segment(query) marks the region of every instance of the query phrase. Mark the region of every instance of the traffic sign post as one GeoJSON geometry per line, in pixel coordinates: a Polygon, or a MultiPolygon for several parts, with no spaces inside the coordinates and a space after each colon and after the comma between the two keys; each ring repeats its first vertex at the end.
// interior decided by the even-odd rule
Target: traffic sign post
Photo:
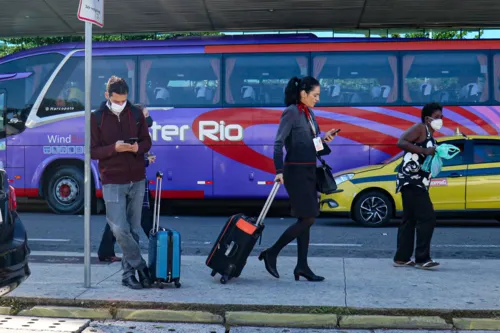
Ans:
{"type": "Polygon", "coordinates": [[[92,25],[94,24],[103,27],[104,23],[104,0],[80,0],[79,8],[77,15],[78,19],[85,22],[85,149],[84,172],[84,284],[85,288],[91,288],[91,256],[90,233],[91,201],[91,183],[92,183],[90,147],[91,143],[91,90],[92,56],[92,25]]]}

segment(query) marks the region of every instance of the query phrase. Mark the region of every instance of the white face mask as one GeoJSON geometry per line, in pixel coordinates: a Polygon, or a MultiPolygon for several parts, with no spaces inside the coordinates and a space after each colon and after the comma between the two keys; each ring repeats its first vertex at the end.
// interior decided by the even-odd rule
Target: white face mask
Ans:
{"type": "Polygon", "coordinates": [[[112,103],[110,100],[108,103],[108,107],[112,110],[111,111],[118,113],[121,113],[125,107],[126,105],[126,103],[123,103],[123,105],[118,105],[120,104],[112,103]]]}
{"type": "Polygon", "coordinates": [[[443,125],[443,120],[441,119],[433,119],[430,124],[431,126],[435,131],[439,131],[443,125]]]}

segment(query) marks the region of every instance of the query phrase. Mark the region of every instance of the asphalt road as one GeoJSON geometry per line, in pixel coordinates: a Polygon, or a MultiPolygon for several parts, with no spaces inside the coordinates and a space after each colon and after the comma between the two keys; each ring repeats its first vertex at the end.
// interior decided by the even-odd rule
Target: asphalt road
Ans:
{"type": "MultiPolygon", "coordinates": [[[[389,227],[381,228],[366,228],[356,225],[351,220],[328,217],[320,217],[311,230],[310,256],[378,258],[392,258],[396,244],[397,221],[389,227]]],[[[20,213],[29,235],[30,246],[33,252],[32,260],[40,262],[81,262],[83,250],[83,216],[74,215],[70,216],[51,214],[43,205],[23,204],[20,208],[20,213]]],[[[432,246],[433,258],[437,260],[450,258],[457,259],[500,259],[500,223],[493,220],[441,221],[435,231],[432,246]]],[[[229,215],[240,211],[230,207],[218,207],[200,208],[191,206],[178,209],[173,215],[161,214],[161,225],[178,230],[182,236],[183,255],[207,255],[229,215]],[[198,216],[191,216],[196,211],[198,216]]],[[[266,226],[261,245],[257,244],[254,254],[271,245],[294,220],[286,215],[286,209],[278,206],[270,212],[270,217],[266,219],[266,226]]],[[[92,251],[96,253],[105,224],[105,215],[92,215],[91,222],[91,237],[92,251]]],[[[292,243],[282,251],[283,256],[296,256],[296,244],[292,243]]],[[[145,235],[141,233],[141,244],[143,251],[147,253],[147,240],[145,235]]],[[[254,214],[256,207],[248,209],[254,214]]],[[[117,252],[121,251],[117,246],[117,252]]]]}

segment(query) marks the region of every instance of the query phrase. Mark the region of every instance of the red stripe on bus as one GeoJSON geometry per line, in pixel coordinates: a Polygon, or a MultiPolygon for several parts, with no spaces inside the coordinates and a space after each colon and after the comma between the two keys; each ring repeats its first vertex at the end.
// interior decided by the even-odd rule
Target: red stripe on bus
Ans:
{"type": "MultiPolygon", "coordinates": [[[[161,193],[161,198],[164,199],[202,199],[206,196],[205,195],[204,191],[200,190],[162,190],[161,193]]],[[[155,192],[154,190],[150,190],[150,193],[154,198],[155,192]]]]}
{"type": "Polygon", "coordinates": [[[376,112],[369,111],[352,107],[329,107],[323,108],[321,107],[317,110],[322,110],[333,113],[343,114],[383,124],[397,128],[402,130],[406,130],[408,128],[414,124],[407,120],[390,115],[385,114],[376,112]]]}
{"type": "MultiPolygon", "coordinates": [[[[196,190],[163,190],[161,193],[161,197],[165,199],[203,199],[205,196],[204,191],[196,190]]],[[[20,197],[24,197],[39,198],[38,188],[15,188],[16,196],[20,197]]],[[[96,198],[102,198],[102,190],[96,190],[96,198]]],[[[154,196],[155,192],[153,189],[149,192],[154,196]]]]}
{"type": "Polygon", "coordinates": [[[23,197],[38,198],[39,196],[39,192],[38,188],[15,188],[16,196],[19,197],[23,197]]]}
{"type": "MultiPolygon", "coordinates": [[[[458,127],[460,132],[469,135],[475,135],[476,133],[467,127],[456,122],[446,117],[446,112],[444,115],[444,127],[451,129],[455,132],[456,128],[458,127]]],[[[421,109],[414,107],[383,107],[395,111],[396,111],[405,113],[421,119],[421,109]]],[[[433,135],[436,137],[444,136],[441,132],[437,132],[433,135]]]]}
{"type": "Polygon", "coordinates": [[[319,116],[315,116],[318,122],[323,131],[326,131],[333,128],[340,128],[343,130],[339,135],[345,138],[361,143],[361,144],[375,146],[374,148],[392,156],[398,153],[400,150],[396,145],[398,138],[366,128],[354,125],[349,123],[321,117],[319,116]]]}
{"type": "Polygon", "coordinates": [[[498,134],[496,130],[489,124],[484,120],[476,115],[463,108],[455,106],[446,106],[446,108],[466,118],[474,123],[480,127],[484,130],[490,135],[496,135],[498,134]]]}
{"type": "Polygon", "coordinates": [[[317,52],[340,51],[417,51],[430,50],[434,51],[451,50],[472,50],[476,51],[479,49],[500,49],[500,43],[495,40],[467,40],[437,41],[431,41],[390,42],[362,42],[340,43],[315,43],[312,40],[311,43],[295,44],[259,44],[237,45],[215,45],[205,46],[205,53],[273,53],[296,52],[317,52]]]}

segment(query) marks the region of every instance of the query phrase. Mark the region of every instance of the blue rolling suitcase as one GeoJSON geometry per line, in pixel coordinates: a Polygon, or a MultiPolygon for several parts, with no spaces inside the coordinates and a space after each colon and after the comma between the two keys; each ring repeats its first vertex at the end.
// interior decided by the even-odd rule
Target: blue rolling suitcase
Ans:
{"type": "Polygon", "coordinates": [[[163,175],[161,172],[157,172],[156,183],[154,208],[153,227],[150,233],[149,240],[149,255],[148,257],[150,273],[153,280],[162,289],[164,283],[174,283],[177,288],[181,287],[180,278],[181,254],[181,235],[176,231],[160,227],[160,213],[161,191],[163,175]]]}

